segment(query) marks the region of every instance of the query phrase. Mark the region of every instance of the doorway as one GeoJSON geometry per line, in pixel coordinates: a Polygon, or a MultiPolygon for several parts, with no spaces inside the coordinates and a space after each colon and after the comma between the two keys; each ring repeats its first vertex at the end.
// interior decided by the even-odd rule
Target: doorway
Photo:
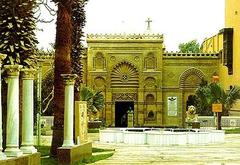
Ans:
{"type": "Polygon", "coordinates": [[[133,112],[134,110],[134,102],[115,102],[115,127],[127,127],[127,111],[131,109],[133,112]]]}
{"type": "Polygon", "coordinates": [[[190,95],[189,94],[188,99],[186,102],[186,112],[188,110],[188,106],[192,106],[190,105],[196,106],[197,102],[196,104],[197,100],[197,99],[195,95],[190,95]]]}

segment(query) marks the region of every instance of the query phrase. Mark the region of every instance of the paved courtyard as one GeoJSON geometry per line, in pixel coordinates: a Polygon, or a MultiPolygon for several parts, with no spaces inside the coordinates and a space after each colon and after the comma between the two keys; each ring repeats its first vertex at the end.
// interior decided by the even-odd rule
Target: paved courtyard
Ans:
{"type": "Polygon", "coordinates": [[[225,142],[223,143],[204,145],[195,145],[175,146],[165,147],[145,145],[140,145],[114,144],[101,144],[99,143],[97,134],[93,135],[92,133],[91,137],[93,141],[93,147],[104,148],[111,148],[115,149],[114,155],[108,159],[99,161],[94,164],[104,165],[131,164],[159,164],[182,165],[206,165],[204,164],[211,165],[240,165],[240,134],[225,135],[225,142]]]}

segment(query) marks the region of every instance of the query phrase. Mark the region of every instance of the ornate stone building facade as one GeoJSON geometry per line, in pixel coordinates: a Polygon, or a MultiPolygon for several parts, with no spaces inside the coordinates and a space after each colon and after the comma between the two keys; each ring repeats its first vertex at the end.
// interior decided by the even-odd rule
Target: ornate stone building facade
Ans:
{"type": "Polygon", "coordinates": [[[163,40],[163,36],[159,34],[123,34],[115,35],[107,34],[103,35],[99,34],[88,34],[87,39],[88,49],[87,56],[84,61],[84,72],[85,70],[84,82],[88,86],[96,90],[101,90],[105,98],[105,107],[100,113],[100,119],[104,120],[108,126],[113,126],[118,127],[125,126],[123,122],[124,117],[129,109],[134,110],[134,126],[183,126],[185,119],[185,112],[188,100],[190,95],[194,94],[196,88],[203,78],[210,81],[213,74],[219,72],[218,68],[219,58],[218,54],[192,54],[170,53],[164,51],[163,40]]]}

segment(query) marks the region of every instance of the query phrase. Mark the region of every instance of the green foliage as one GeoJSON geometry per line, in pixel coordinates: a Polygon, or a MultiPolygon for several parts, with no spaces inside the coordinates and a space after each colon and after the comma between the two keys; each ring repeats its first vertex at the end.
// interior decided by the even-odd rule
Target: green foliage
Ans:
{"type": "Polygon", "coordinates": [[[195,105],[197,109],[197,114],[209,116],[213,115],[211,108],[211,98],[210,100],[211,96],[211,92],[209,88],[208,87],[208,83],[204,80],[202,80],[202,81],[199,88],[197,88],[195,95],[196,101],[196,105],[195,105]]]}
{"type": "Polygon", "coordinates": [[[226,129],[225,132],[227,134],[240,134],[240,128],[235,128],[231,129],[226,129]]]}
{"type": "Polygon", "coordinates": [[[215,103],[221,103],[223,106],[223,110],[222,114],[224,115],[228,115],[228,112],[240,97],[240,87],[236,86],[235,86],[231,89],[228,91],[224,91],[220,85],[216,83],[212,83],[208,84],[205,80],[202,80],[202,83],[201,83],[199,88],[197,89],[195,94],[197,98],[197,113],[201,114],[202,115],[212,115],[212,104],[215,103]]]}
{"type": "Polygon", "coordinates": [[[92,112],[96,112],[101,110],[103,108],[104,104],[104,98],[101,92],[103,91],[95,91],[87,87],[82,87],[80,91],[80,100],[83,101],[87,101],[88,107],[88,111],[92,112]]]}
{"type": "Polygon", "coordinates": [[[72,73],[78,75],[78,78],[76,79],[75,88],[75,92],[79,87],[80,83],[82,83],[83,70],[83,66],[81,62],[82,56],[85,52],[85,50],[82,43],[83,31],[83,29],[85,25],[86,20],[85,11],[84,7],[85,7],[87,0],[74,0],[72,4],[72,23],[73,27],[72,44],[71,58],[72,68],[73,69],[72,73]]]}
{"type": "Polygon", "coordinates": [[[91,159],[86,160],[86,159],[81,162],[75,164],[78,165],[85,164],[89,164],[102,160],[106,159],[112,156],[114,154],[112,153],[108,153],[106,154],[95,155],[90,158],[91,159]]]}
{"type": "Polygon", "coordinates": [[[108,149],[96,148],[92,148],[92,152],[94,153],[99,152],[101,152],[114,151],[116,150],[112,149],[108,149]]]}
{"type": "Polygon", "coordinates": [[[88,133],[99,133],[99,129],[93,128],[88,128],[88,133]]]}
{"type": "MultiPolygon", "coordinates": [[[[57,160],[52,157],[50,157],[50,146],[41,146],[37,147],[36,145],[37,151],[41,153],[41,164],[44,165],[56,165],[58,164],[57,160]]],[[[97,161],[105,159],[113,155],[113,153],[111,153],[103,154],[105,153],[97,155],[91,157],[91,158],[87,160],[85,159],[81,161],[74,163],[77,165],[91,163],[93,163],[97,161]]],[[[109,149],[93,148],[92,147],[92,152],[94,153],[99,152],[97,153],[106,152],[110,152],[115,150],[109,149]]]]}
{"type": "Polygon", "coordinates": [[[35,20],[33,10],[35,2],[34,0],[1,0],[0,3],[0,53],[8,55],[6,56],[8,57],[4,60],[4,64],[12,65],[16,64],[20,64],[26,67],[34,67],[36,63],[34,54],[37,42],[34,31],[36,28],[35,20]]]}
{"type": "Polygon", "coordinates": [[[190,41],[186,43],[180,43],[178,47],[179,47],[179,52],[184,53],[199,53],[200,51],[200,44],[196,41],[198,40],[193,40],[191,41],[190,41]]]}

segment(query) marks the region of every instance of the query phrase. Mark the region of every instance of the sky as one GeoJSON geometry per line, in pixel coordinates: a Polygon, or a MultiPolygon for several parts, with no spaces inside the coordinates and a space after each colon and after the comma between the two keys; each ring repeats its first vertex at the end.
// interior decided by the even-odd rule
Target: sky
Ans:
{"type": "MultiPolygon", "coordinates": [[[[134,33],[144,33],[148,27],[146,21],[148,17],[152,20],[151,27],[151,32],[156,33],[163,34],[164,38],[164,43],[167,51],[177,51],[179,43],[184,43],[195,39],[200,43],[202,43],[204,39],[217,34],[220,29],[224,28],[224,0],[89,0],[86,6],[86,25],[84,29],[85,34],[94,33],[127,33],[125,34],[134,33]]],[[[44,31],[37,31],[37,37],[40,43],[37,47],[46,49],[49,48],[49,43],[54,43],[55,39],[55,22],[47,24],[38,24],[38,28],[44,31]]],[[[44,11],[41,13],[45,13],[41,16],[49,19],[50,16],[46,14],[48,12],[44,11]]]]}

